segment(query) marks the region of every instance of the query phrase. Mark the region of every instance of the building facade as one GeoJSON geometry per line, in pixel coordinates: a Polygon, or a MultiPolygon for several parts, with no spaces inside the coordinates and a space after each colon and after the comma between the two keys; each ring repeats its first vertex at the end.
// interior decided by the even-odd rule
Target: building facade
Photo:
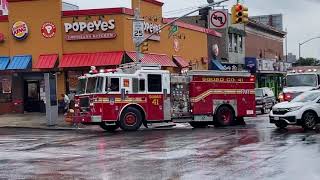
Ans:
{"type": "MultiPolygon", "coordinates": [[[[51,73],[55,75],[57,82],[57,94],[68,93],[76,90],[78,76],[88,72],[91,65],[99,68],[114,68],[123,63],[136,61],[135,48],[132,38],[132,20],[135,8],[141,7],[141,17],[145,19],[144,30],[146,35],[151,33],[171,19],[162,18],[162,9],[163,3],[155,0],[142,0],[139,6],[139,0],[132,0],[132,8],[117,8],[62,11],[62,0],[8,0],[9,16],[0,16],[0,88],[0,113],[22,112],[37,112],[42,111],[45,102],[44,73],[51,73]]],[[[207,69],[209,52],[208,46],[208,37],[221,38],[221,34],[216,31],[181,22],[175,23],[179,28],[178,32],[171,33],[170,28],[165,28],[159,33],[151,37],[149,41],[149,51],[143,55],[142,62],[147,63],[159,64],[164,68],[178,73],[182,68],[207,69]]]]}
{"type": "MultiPolygon", "coordinates": [[[[211,48],[214,44],[218,44],[219,52],[218,59],[221,63],[224,66],[225,70],[232,70],[234,71],[243,70],[245,63],[245,41],[246,37],[245,33],[245,29],[243,24],[237,24],[235,25],[231,23],[230,18],[228,18],[228,24],[226,28],[222,29],[213,29],[218,32],[221,33],[222,37],[218,39],[214,38],[208,40],[208,48],[211,48]]],[[[201,20],[201,15],[195,16],[185,17],[183,20],[184,22],[193,24],[202,27],[206,27],[208,23],[207,20],[201,20]]]]}
{"type": "Polygon", "coordinates": [[[265,25],[267,25],[275,28],[280,31],[284,30],[283,27],[283,15],[281,14],[270,14],[272,15],[268,15],[252,16],[250,17],[251,19],[261,23],[265,25]]]}
{"type": "Polygon", "coordinates": [[[246,26],[246,68],[257,75],[257,87],[268,87],[272,89],[276,95],[282,90],[283,83],[283,77],[286,73],[287,69],[291,67],[290,63],[285,62],[283,46],[284,46],[284,40],[286,33],[275,28],[256,21],[251,18],[246,26]]]}

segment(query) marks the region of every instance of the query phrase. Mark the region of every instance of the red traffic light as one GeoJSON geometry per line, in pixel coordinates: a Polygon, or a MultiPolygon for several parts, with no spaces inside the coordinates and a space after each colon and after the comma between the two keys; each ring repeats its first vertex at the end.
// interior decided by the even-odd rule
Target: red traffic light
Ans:
{"type": "Polygon", "coordinates": [[[237,4],[235,10],[236,8],[237,13],[238,12],[243,10],[243,6],[241,4],[237,4]]]}

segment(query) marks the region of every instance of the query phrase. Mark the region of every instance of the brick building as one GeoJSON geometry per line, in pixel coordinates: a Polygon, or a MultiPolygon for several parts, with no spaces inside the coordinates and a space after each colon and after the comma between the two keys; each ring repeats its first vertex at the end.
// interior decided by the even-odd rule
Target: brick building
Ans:
{"type": "MultiPolygon", "coordinates": [[[[233,25],[229,19],[227,28],[221,29],[213,29],[218,32],[223,36],[221,38],[213,37],[208,37],[208,49],[211,49],[214,44],[217,44],[219,48],[219,54],[217,58],[219,60],[226,70],[233,70],[235,71],[243,69],[245,64],[245,32],[244,30],[245,28],[243,24],[239,24],[233,25]]],[[[196,16],[189,16],[182,19],[182,21],[199,26],[203,27],[207,27],[207,21],[201,20],[201,16],[200,15],[196,16]]],[[[209,53],[209,59],[212,59],[212,55],[209,53]]]]}
{"type": "Polygon", "coordinates": [[[278,30],[275,28],[256,21],[252,20],[251,19],[246,27],[246,56],[249,57],[254,57],[266,59],[273,59],[282,60],[284,56],[283,53],[284,41],[285,35],[286,37],[286,32],[278,30]]]}
{"type": "Polygon", "coordinates": [[[245,49],[246,61],[246,68],[257,75],[257,87],[270,87],[277,95],[281,90],[283,85],[282,82],[283,77],[290,65],[284,61],[284,41],[286,34],[286,32],[277,29],[273,27],[254,20],[250,19],[245,29],[246,33],[245,49]]]}

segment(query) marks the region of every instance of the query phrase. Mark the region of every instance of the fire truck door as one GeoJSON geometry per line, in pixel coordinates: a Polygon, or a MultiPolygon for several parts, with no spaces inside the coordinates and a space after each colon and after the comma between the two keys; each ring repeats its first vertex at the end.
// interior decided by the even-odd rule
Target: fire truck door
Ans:
{"type": "Polygon", "coordinates": [[[147,77],[147,120],[152,121],[160,121],[164,120],[163,101],[164,101],[163,96],[163,92],[162,75],[160,74],[148,74],[147,77]]]}

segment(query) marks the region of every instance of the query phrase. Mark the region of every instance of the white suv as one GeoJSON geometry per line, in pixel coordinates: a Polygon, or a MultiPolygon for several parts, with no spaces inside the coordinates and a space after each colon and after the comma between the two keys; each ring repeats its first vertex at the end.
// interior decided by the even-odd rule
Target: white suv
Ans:
{"type": "Polygon", "coordinates": [[[308,129],[313,129],[319,120],[320,114],[320,90],[312,90],[314,91],[309,91],[302,94],[298,96],[289,102],[283,102],[275,105],[270,113],[270,123],[274,124],[280,128],[284,128],[288,125],[300,125],[308,129]]]}

